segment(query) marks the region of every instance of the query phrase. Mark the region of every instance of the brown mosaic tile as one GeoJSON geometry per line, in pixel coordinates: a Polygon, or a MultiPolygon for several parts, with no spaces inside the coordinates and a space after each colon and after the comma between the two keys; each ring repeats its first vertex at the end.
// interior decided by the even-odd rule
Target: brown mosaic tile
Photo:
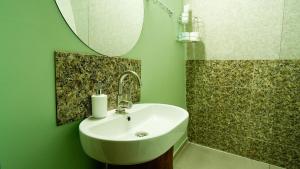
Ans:
{"type": "Polygon", "coordinates": [[[279,128],[275,127],[273,130],[273,143],[275,143],[285,145],[292,147],[296,149],[296,148],[300,149],[300,145],[299,140],[300,139],[299,130],[298,131],[294,128],[279,128]]]}
{"type": "Polygon", "coordinates": [[[268,162],[278,166],[284,167],[288,169],[299,169],[300,165],[300,150],[298,149],[296,149],[283,145],[271,143],[269,143],[270,151],[268,162]]]}
{"type": "Polygon", "coordinates": [[[204,81],[206,85],[213,86],[230,86],[243,87],[248,86],[252,83],[254,63],[250,61],[245,62],[239,61],[207,61],[206,65],[204,69],[204,73],[202,76],[204,81]]]}
{"type": "Polygon", "coordinates": [[[245,137],[248,137],[250,134],[250,128],[251,130],[250,122],[250,118],[251,118],[250,114],[246,113],[232,112],[231,113],[227,113],[225,118],[223,120],[226,124],[222,126],[219,127],[219,130],[221,130],[225,132],[230,135],[237,135],[245,137]]]}
{"type": "Polygon", "coordinates": [[[297,88],[291,87],[283,87],[281,88],[277,88],[274,93],[275,93],[275,96],[273,98],[275,102],[275,109],[283,111],[299,111],[300,113],[300,87],[295,87],[297,88]]]}
{"type": "Polygon", "coordinates": [[[277,69],[279,76],[274,82],[278,88],[287,87],[292,88],[290,87],[300,88],[300,63],[293,60],[285,60],[283,61],[277,61],[277,69]]]}
{"type": "Polygon", "coordinates": [[[222,142],[224,135],[224,133],[222,133],[218,130],[214,130],[202,129],[198,131],[197,130],[198,137],[194,138],[194,139],[196,142],[209,147],[218,149],[223,150],[223,140],[222,142]],[[201,137],[200,135],[201,133],[201,137]]]}
{"type": "Polygon", "coordinates": [[[259,115],[263,115],[267,116],[275,109],[276,101],[276,94],[274,89],[270,88],[264,89],[258,88],[254,88],[252,89],[251,108],[251,113],[259,115]]]}
{"type": "MultiPolygon", "coordinates": [[[[108,95],[108,108],[111,109],[115,108],[116,104],[116,99],[118,87],[118,81],[119,77],[124,71],[129,70],[136,71],[140,76],[141,72],[141,62],[137,60],[109,57],[103,56],[85,55],[74,53],[55,52],[56,80],[56,91],[57,113],[57,125],[61,125],[70,122],[82,119],[90,115],[91,113],[90,96],[94,94],[99,83],[100,83],[103,92],[108,95]]],[[[126,91],[131,91],[131,97],[134,102],[139,101],[140,96],[140,92],[138,88],[132,87],[135,85],[130,85],[131,77],[129,77],[125,86],[126,91]]]]}
{"type": "Polygon", "coordinates": [[[236,154],[245,156],[248,149],[248,141],[246,137],[241,137],[234,135],[218,130],[208,130],[206,129],[202,130],[201,128],[201,136],[194,139],[199,143],[206,146],[224,151],[225,151],[236,154]]]}
{"type": "Polygon", "coordinates": [[[234,88],[232,87],[204,87],[200,95],[201,98],[202,96],[202,102],[207,104],[212,112],[219,113],[225,113],[229,111],[232,111],[234,102],[234,99],[231,97],[234,93],[234,88]]]}
{"type": "Polygon", "coordinates": [[[272,121],[271,123],[268,117],[269,116],[263,116],[251,115],[250,121],[249,124],[249,137],[250,137],[254,139],[259,139],[264,141],[268,141],[272,139],[273,130],[272,125],[272,121]]]}
{"type": "Polygon", "coordinates": [[[245,88],[235,87],[234,90],[234,94],[231,96],[229,96],[234,98],[234,110],[235,112],[244,113],[251,113],[252,98],[252,94],[253,92],[251,88],[245,88]]]}
{"type": "Polygon", "coordinates": [[[271,148],[268,142],[263,141],[256,139],[248,138],[248,147],[246,155],[248,157],[255,160],[266,162],[268,163],[270,158],[271,150],[271,148]]]}
{"type": "Polygon", "coordinates": [[[232,78],[234,81],[234,83],[233,83],[235,87],[248,87],[252,86],[254,73],[253,72],[254,66],[254,62],[252,61],[236,61],[236,63],[233,68],[234,70],[234,77],[232,78]]]}
{"type": "Polygon", "coordinates": [[[275,79],[278,79],[279,76],[277,68],[277,61],[265,61],[261,60],[263,61],[255,61],[254,68],[254,78],[253,87],[254,87],[262,89],[268,88],[272,88],[276,87],[275,79]]]}
{"type": "Polygon", "coordinates": [[[300,112],[298,111],[290,111],[278,110],[280,111],[276,111],[276,112],[272,117],[273,127],[282,128],[286,127],[288,128],[292,128],[299,129],[300,132],[300,112]]]}
{"type": "Polygon", "coordinates": [[[189,130],[188,134],[189,140],[193,142],[198,143],[209,146],[214,145],[211,142],[213,141],[212,137],[214,136],[210,135],[209,136],[211,130],[209,130],[205,127],[202,127],[200,125],[202,125],[201,121],[199,121],[199,118],[194,118],[194,116],[190,116],[189,125],[189,130]],[[199,126],[201,127],[197,127],[199,126]]]}
{"type": "Polygon", "coordinates": [[[273,122],[272,118],[270,118],[271,114],[273,114],[275,110],[274,90],[272,89],[258,89],[254,88],[252,92],[251,106],[251,110],[250,115],[251,113],[250,124],[250,137],[256,139],[264,140],[266,141],[271,139],[272,137],[272,126],[273,122]]]}
{"type": "Polygon", "coordinates": [[[205,61],[187,61],[187,106],[192,119],[189,129],[189,136],[192,141],[203,145],[237,154],[276,165],[289,168],[300,168],[299,160],[300,138],[300,68],[300,61],[292,60],[269,61],[265,60],[251,61],[219,61],[215,60],[205,61]]]}
{"type": "Polygon", "coordinates": [[[220,149],[224,151],[225,151],[242,156],[246,156],[249,148],[249,142],[247,138],[248,137],[241,137],[240,135],[236,135],[228,133],[225,133],[221,136],[223,136],[222,140],[219,140],[220,143],[221,141],[220,149]]]}
{"type": "Polygon", "coordinates": [[[286,60],[280,61],[276,60],[274,61],[257,61],[255,62],[254,71],[254,83],[257,88],[265,88],[272,87],[270,88],[295,87],[299,87],[300,85],[300,66],[298,62],[291,60],[286,60]]]}

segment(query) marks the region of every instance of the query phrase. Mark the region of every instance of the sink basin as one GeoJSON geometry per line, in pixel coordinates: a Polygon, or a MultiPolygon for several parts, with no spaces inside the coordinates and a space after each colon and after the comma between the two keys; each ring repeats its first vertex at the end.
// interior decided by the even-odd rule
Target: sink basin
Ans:
{"type": "Polygon", "coordinates": [[[181,108],[175,106],[163,104],[135,104],[132,108],[127,110],[128,114],[124,115],[116,114],[114,110],[108,112],[108,116],[103,119],[95,119],[91,117],[87,118],[80,123],[79,127],[81,144],[86,154],[95,159],[101,162],[118,165],[130,165],[143,163],[157,158],[171,148],[186,131],[188,122],[188,112],[181,108]]]}

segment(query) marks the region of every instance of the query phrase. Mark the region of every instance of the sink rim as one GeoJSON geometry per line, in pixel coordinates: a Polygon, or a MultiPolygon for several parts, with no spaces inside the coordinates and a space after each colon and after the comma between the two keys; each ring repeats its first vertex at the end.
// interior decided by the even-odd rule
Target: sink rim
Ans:
{"type": "MultiPolygon", "coordinates": [[[[134,104],[132,108],[127,110],[128,114],[124,115],[115,113],[115,109],[108,111],[108,116],[107,114],[106,118],[100,119],[96,119],[90,116],[82,121],[79,126],[79,132],[84,135],[93,139],[100,140],[98,141],[117,142],[121,143],[124,142],[136,142],[149,140],[158,138],[171,132],[172,130],[180,125],[187,119],[189,118],[189,116],[188,112],[184,109],[180,107],[172,105],[167,104],[155,103],[137,103],[139,104],[134,104]],[[172,125],[169,129],[162,132],[153,136],[150,134],[144,137],[136,137],[133,139],[122,140],[112,139],[105,138],[92,133],[86,130],[88,130],[92,127],[96,126],[103,123],[109,123],[109,122],[118,118],[126,118],[126,117],[139,112],[146,108],[149,108],[149,106],[158,106],[156,105],[167,107],[172,107],[181,111],[184,112],[184,116],[180,121],[176,122],[176,125],[172,125]]],[[[144,130],[142,130],[146,132],[148,131],[144,130]]]]}
{"type": "MultiPolygon", "coordinates": [[[[136,111],[136,113],[133,117],[133,124],[128,126],[126,118],[127,116],[115,114],[111,111],[107,118],[100,120],[90,120],[84,128],[84,122],[81,123],[82,127],[89,133],[93,133],[97,136],[100,136],[100,140],[98,137],[92,137],[80,131],[79,132],[81,145],[85,153],[90,157],[98,161],[110,164],[119,165],[131,165],[140,164],[154,159],[161,155],[173,146],[179,138],[183,136],[186,133],[189,119],[189,113],[184,109],[177,106],[157,103],[144,103],[140,104],[136,104],[129,112],[130,113],[136,111]],[[143,129],[150,131],[148,132],[158,133],[156,136],[140,138],[136,137],[132,138],[132,134],[143,129]],[[107,123],[116,118],[120,118],[109,124],[107,123]],[[141,108],[148,108],[144,112],[141,108]],[[153,107],[149,109],[149,105],[153,105],[153,107]],[[164,128],[164,121],[167,128],[164,128]],[[151,123],[155,124],[153,128],[151,123]],[[100,123],[104,120],[104,124],[100,123]],[[113,128],[114,124],[117,128],[113,128]],[[110,138],[105,140],[104,138],[110,138]],[[100,126],[96,125],[100,124],[100,126]],[[161,117],[154,117],[159,116],[161,117]]],[[[87,117],[86,121],[88,121],[87,117]]]]}

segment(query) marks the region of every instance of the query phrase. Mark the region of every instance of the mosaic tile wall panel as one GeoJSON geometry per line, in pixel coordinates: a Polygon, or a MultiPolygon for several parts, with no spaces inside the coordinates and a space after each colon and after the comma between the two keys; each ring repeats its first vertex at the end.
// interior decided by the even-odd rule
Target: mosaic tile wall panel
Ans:
{"type": "MultiPolygon", "coordinates": [[[[85,118],[91,114],[91,105],[90,96],[93,95],[100,84],[103,92],[108,95],[108,109],[112,109],[116,107],[116,100],[118,89],[118,80],[123,71],[130,70],[136,71],[141,76],[141,61],[130,59],[109,57],[105,56],[86,55],[71,53],[55,52],[56,78],[56,91],[57,121],[57,125],[60,125],[85,118]]],[[[125,91],[132,91],[128,93],[133,102],[138,102],[140,98],[140,90],[136,84],[130,84],[135,81],[129,78],[133,78],[130,75],[125,81],[125,91]]]]}
{"type": "Polygon", "coordinates": [[[292,169],[300,169],[300,60],[254,61],[219,61],[189,60],[186,62],[187,80],[187,107],[190,114],[189,137],[192,142],[244,156],[257,160],[292,169]]]}

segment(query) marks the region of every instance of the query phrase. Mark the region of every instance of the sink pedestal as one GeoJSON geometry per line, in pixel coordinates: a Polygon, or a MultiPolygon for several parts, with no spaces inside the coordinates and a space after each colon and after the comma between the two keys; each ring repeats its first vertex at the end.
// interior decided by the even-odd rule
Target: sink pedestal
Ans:
{"type": "Polygon", "coordinates": [[[108,169],[173,169],[173,147],[170,149],[162,155],[155,159],[151,161],[145,163],[133,165],[108,165],[108,169]]]}

